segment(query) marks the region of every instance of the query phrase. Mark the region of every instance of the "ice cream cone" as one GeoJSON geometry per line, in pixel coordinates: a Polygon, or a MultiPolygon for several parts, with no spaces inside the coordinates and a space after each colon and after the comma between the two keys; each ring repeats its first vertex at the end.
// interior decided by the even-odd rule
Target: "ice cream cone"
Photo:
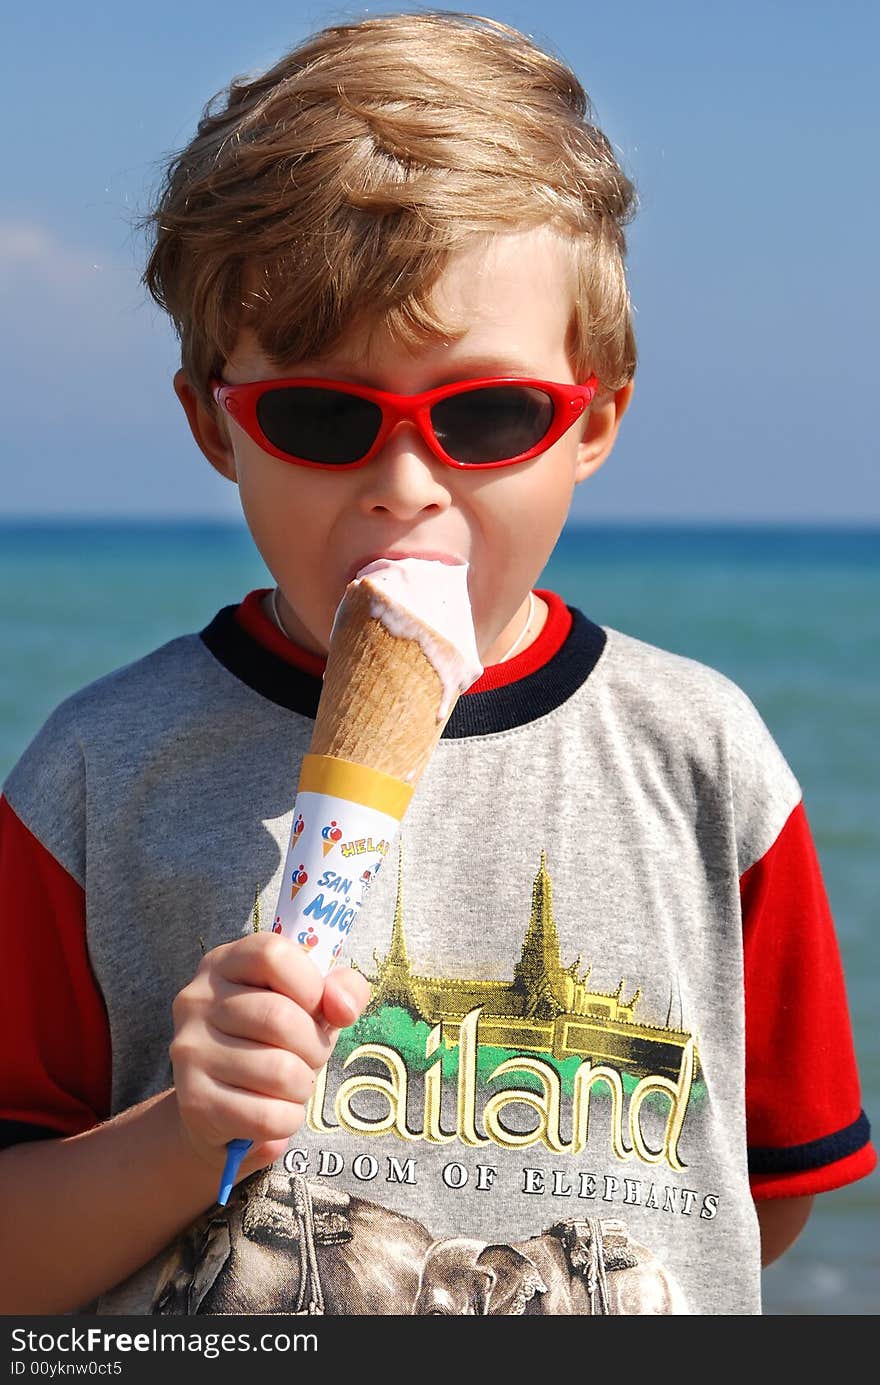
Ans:
{"type": "MultiPolygon", "coordinates": [[[[367,578],[350,588],[339,609],[328,656],[310,751],[314,755],[324,755],[366,766],[416,786],[440,738],[456,702],[442,715],[444,687],[438,672],[417,640],[394,636],[372,612],[377,596],[367,578]]],[[[449,659],[457,657],[450,645],[449,659]]]]}

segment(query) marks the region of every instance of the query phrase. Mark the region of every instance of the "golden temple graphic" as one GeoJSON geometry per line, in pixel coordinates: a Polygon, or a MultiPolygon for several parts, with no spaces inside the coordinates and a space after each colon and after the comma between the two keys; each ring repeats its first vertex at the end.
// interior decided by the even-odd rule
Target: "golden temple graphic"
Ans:
{"type": "MultiPolygon", "coordinates": [[[[398,889],[390,947],[384,959],[374,953],[377,974],[369,978],[374,991],[365,1015],[376,1013],[386,1007],[400,1007],[432,1026],[442,1022],[443,1039],[448,1049],[458,1044],[462,1020],[479,1007],[479,1045],[551,1055],[556,1061],[574,1057],[612,1064],[635,1075],[664,1074],[676,1079],[681,1069],[683,1051],[693,1036],[681,1028],[669,1027],[672,1014],[671,996],[665,1026],[641,1022],[632,1017],[642,995],[640,987],[625,1001],[623,979],[614,992],[593,991],[587,985],[592,966],[581,971],[581,956],[567,967],[562,965],[560,941],[553,913],[551,881],[544,849],[532,889],[531,914],[512,981],[480,980],[419,976],[413,972],[404,935],[401,849],[398,861],[398,889]]],[[[694,1045],[695,1078],[699,1069],[694,1045]]]]}

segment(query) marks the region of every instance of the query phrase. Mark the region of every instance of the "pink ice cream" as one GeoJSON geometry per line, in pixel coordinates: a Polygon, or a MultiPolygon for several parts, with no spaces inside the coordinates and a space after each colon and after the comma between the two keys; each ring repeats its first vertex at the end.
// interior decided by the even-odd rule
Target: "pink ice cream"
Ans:
{"type": "Polygon", "coordinates": [[[418,641],[425,656],[434,667],[443,687],[443,700],[438,712],[438,721],[444,721],[457,697],[479,679],[483,670],[478,654],[467,582],[469,565],[414,558],[377,560],[360,569],[351,586],[369,578],[367,585],[374,599],[371,608],[372,617],[381,621],[394,637],[418,641]]]}

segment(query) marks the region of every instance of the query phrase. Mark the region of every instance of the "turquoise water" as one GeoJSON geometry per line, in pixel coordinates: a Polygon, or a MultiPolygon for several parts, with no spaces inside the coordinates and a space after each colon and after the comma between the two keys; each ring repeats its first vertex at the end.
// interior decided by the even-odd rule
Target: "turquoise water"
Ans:
{"type": "MultiPolygon", "coordinates": [[[[718,668],[739,684],[755,702],[802,784],[842,947],[866,1112],[880,1135],[880,1031],[875,1012],[880,961],[880,784],[877,753],[880,676],[880,530],[604,526],[566,531],[538,584],[555,589],[594,620],[718,668]]],[[[271,581],[243,526],[220,524],[109,524],[0,525],[0,776],[4,776],[52,708],[69,692],[179,633],[202,627],[218,608],[271,581]]],[[[819,1198],[808,1226],[791,1251],[765,1273],[765,1311],[770,1314],[875,1314],[880,1308],[880,1175],[819,1198]]]]}

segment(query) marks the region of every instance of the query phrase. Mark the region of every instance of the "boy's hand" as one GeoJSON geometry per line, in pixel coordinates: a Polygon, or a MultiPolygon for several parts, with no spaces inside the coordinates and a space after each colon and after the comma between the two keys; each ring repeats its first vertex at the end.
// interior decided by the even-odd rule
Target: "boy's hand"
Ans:
{"type": "Polygon", "coordinates": [[[365,1007],[371,990],[362,975],[346,967],[335,968],[326,979],[290,940],[261,932],[218,947],[205,954],[192,981],[179,992],[172,1005],[175,1036],[169,1047],[180,1118],[186,1138],[201,1158],[222,1170],[228,1140],[248,1137],[254,1142],[241,1166],[242,1176],[268,1164],[285,1152],[289,1138],[301,1126],[317,1074],[328,1060],[341,1028],[354,1022],[365,1007]]]}

